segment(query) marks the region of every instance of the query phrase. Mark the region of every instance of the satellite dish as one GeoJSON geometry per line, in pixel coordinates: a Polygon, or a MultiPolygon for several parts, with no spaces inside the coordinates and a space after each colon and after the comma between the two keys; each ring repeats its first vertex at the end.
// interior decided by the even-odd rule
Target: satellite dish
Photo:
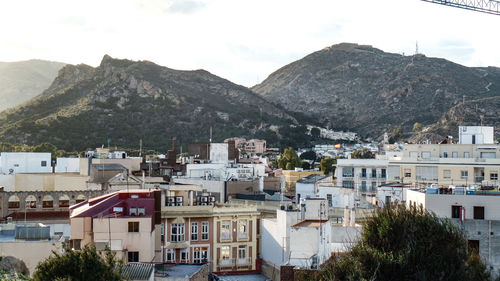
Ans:
{"type": "Polygon", "coordinates": [[[14,169],[10,168],[12,169],[9,169],[9,173],[10,175],[14,173],[14,169]]]}

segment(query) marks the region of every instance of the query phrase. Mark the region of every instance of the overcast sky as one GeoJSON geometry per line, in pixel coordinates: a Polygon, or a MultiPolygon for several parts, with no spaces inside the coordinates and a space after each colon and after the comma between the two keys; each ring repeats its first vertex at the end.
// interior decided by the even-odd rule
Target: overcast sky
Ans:
{"type": "Polygon", "coordinates": [[[139,1],[111,0],[59,1],[45,0],[17,1],[0,1],[0,61],[16,61],[36,58],[76,64],[81,63],[97,66],[105,53],[113,57],[137,60],[148,60],[167,67],[186,70],[203,69],[239,84],[252,86],[260,82],[277,69],[308,54],[334,44],[348,42],[371,45],[388,52],[414,54],[417,40],[420,53],[433,57],[442,57],[467,66],[500,66],[500,38],[498,31],[500,16],[491,15],[433,4],[417,0],[327,0],[323,1],[307,0],[300,1],[286,0],[157,0],[139,1]]]}

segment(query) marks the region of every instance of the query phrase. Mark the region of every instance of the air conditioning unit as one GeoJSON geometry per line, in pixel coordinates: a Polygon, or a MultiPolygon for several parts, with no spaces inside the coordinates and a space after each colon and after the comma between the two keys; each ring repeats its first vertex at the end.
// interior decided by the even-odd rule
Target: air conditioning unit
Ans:
{"type": "Polygon", "coordinates": [[[204,197],[206,196],[202,197],[202,200],[200,201],[204,202],[208,202],[208,197],[204,197]]]}
{"type": "Polygon", "coordinates": [[[210,196],[210,202],[215,202],[215,196],[210,196]]]}
{"type": "Polygon", "coordinates": [[[168,202],[171,203],[175,203],[175,197],[168,197],[168,202]]]}
{"type": "Polygon", "coordinates": [[[177,196],[176,198],[176,202],[183,202],[183,197],[181,196],[177,196]]]}
{"type": "Polygon", "coordinates": [[[138,215],[141,216],[141,215],[144,216],[145,214],[145,208],[138,208],[138,215]]]}
{"type": "Polygon", "coordinates": [[[207,206],[207,203],[201,203],[201,206],[207,206]]]}
{"type": "Polygon", "coordinates": [[[168,206],[175,206],[175,203],[168,203],[168,206]]]}
{"type": "Polygon", "coordinates": [[[177,201],[176,206],[183,206],[183,203],[182,202],[178,202],[177,201]]]}

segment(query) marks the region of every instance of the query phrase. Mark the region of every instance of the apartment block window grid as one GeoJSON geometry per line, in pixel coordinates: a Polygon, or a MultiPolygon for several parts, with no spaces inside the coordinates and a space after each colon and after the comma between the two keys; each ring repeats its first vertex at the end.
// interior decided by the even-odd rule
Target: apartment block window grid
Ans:
{"type": "Polygon", "coordinates": [[[366,168],[362,168],[361,176],[362,178],[366,178],[367,177],[366,168]]]}
{"type": "Polygon", "coordinates": [[[220,249],[221,257],[220,255],[222,265],[226,265],[230,264],[230,246],[222,246],[220,249]]]}
{"type": "Polygon", "coordinates": [[[372,178],[376,178],[377,176],[377,171],[374,167],[371,171],[371,176],[372,178]]]}
{"type": "Polygon", "coordinates": [[[411,177],[411,169],[404,169],[404,177],[408,178],[411,177]]]}
{"type": "Polygon", "coordinates": [[[179,242],[184,241],[184,234],[185,232],[184,223],[179,223],[175,224],[171,224],[171,242],[179,242]]]}
{"type": "Polygon", "coordinates": [[[202,232],[201,236],[202,240],[209,240],[209,223],[207,221],[203,221],[205,222],[202,222],[202,232]]]}
{"type": "Polygon", "coordinates": [[[451,177],[451,170],[444,170],[443,173],[443,177],[446,179],[450,179],[451,177]]]}
{"type": "Polygon", "coordinates": [[[494,171],[496,172],[490,172],[490,180],[498,180],[498,172],[494,171]]]}
{"type": "Polygon", "coordinates": [[[451,217],[454,218],[460,218],[460,212],[461,206],[459,205],[452,205],[451,213],[451,217]]]}
{"type": "Polygon", "coordinates": [[[247,247],[243,245],[239,245],[241,246],[238,246],[238,259],[241,261],[239,262],[244,261],[247,257],[247,247]]]}
{"type": "Polygon", "coordinates": [[[221,224],[221,240],[230,240],[231,238],[231,221],[222,221],[221,224]]]}
{"type": "Polygon", "coordinates": [[[468,171],[463,171],[465,170],[461,171],[461,179],[468,179],[468,171]]]}
{"type": "Polygon", "coordinates": [[[191,225],[191,240],[196,241],[198,240],[198,222],[192,222],[191,225]]]}

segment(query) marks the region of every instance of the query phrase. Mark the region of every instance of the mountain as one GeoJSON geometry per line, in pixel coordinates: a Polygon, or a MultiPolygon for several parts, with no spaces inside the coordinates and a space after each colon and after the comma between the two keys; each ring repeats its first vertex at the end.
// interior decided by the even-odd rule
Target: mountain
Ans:
{"type": "Polygon", "coordinates": [[[0,139],[12,143],[22,143],[33,144],[48,142],[68,151],[82,150],[91,147],[107,144],[129,147],[139,145],[139,140],[143,139],[145,148],[165,149],[169,147],[171,138],[176,137],[180,143],[195,141],[208,141],[210,127],[213,127],[213,140],[220,141],[227,137],[240,136],[277,138],[275,131],[282,126],[297,123],[295,119],[285,111],[273,105],[247,88],[237,85],[203,70],[187,71],[174,70],[146,61],[117,60],[106,55],[99,66],[95,68],[85,65],[68,65],[63,68],[47,90],[23,105],[0,113],[0,139]]]}
{"type": "Polygon", "coordinates": [[[27,60],[29,61],[11,62],[0,62],[0,100],[2,101],[0,104],[0,111],[16,106],[25,102],[39,94],[48,87],[57,75],[59,70],[65,65],[64,63],[40,60],[27,60]]]}
{"type": "Polygon", "coordinates": [[[313,53],[281,68],[273,73],[261,83],[251,88],[254,92],[292,112],[299,112],[317,119],[323,126],[335,129],[355,131],[365,136],[379,137],[390,127],[402,126],[403,131],[410,132],[415,122],[419,122],[439,133],[456,135],[458,130],[454,125],[476,125],[480,123],[479,114],[470,115],[474,112],[483,112],[487,118],[482,122],[486,125],[500,124],[500,107],[492,107],[490,101],[497,101],[500,94],[500,69],[492,67],[482,68],[470,68],[439,58],[429,58],[421,54],[409,56],[384,52],[371,46],[342,43],[313,53]]]}

